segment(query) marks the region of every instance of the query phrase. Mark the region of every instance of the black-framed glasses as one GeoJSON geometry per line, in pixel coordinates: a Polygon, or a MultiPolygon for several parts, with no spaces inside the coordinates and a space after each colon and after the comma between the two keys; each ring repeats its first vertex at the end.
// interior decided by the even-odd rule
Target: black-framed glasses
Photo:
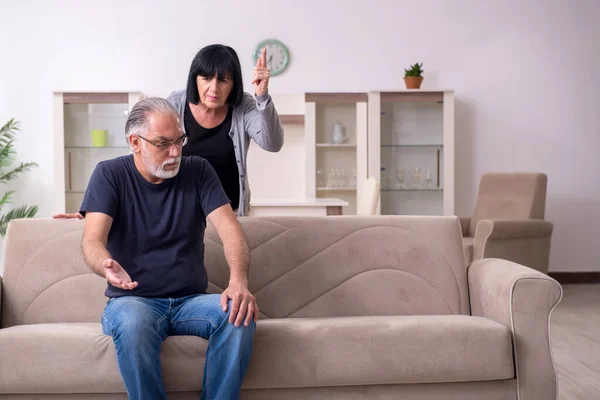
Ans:
{"type": "Polygon", "coordinates": [[[170,149],[169,148],[174,145],[181,148],[188,142],[188,136],[184,134],[181,137],[174,141],[163,141],[165,140],[153,141],[149,140],[142,136],[138,134],[135,135],[140,138],[154,146],[160,150],[170,149]]]}

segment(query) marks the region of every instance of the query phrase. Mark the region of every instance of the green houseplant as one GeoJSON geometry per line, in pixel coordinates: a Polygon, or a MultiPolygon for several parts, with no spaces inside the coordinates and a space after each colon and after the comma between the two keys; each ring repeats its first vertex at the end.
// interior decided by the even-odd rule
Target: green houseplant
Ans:
{"type": "Polygon", "coordinates": [[[405,75],[404,79],[405,83],[407,89],[419,89],[423,80],[423,76],[422,75],[424,71],[422,69],[422,63],[417,63],[412,65],[411,65],[409,69],[405,69],[405,75]]]}
{"type": "MultiPolygon", "coordinates": [[[[5,184],[13,180],[23,172],[27,171],[37,166],[37,164],[32,162],[26,163],[21,163],[16,168],[12,166],[16,156],[16,152],[14,148],[14,142],[17,134],[20,130],[18,121],[11,119],[5,125],[0,128],[0,183],[5,184]]],[[[30,206],[24,205],[13,209],[4,214],[2,211],[9,202],[14,191],[8,191],[0,198],[0,236],[5,237],[9,221],[14,219],[34,217],[38,210],[38,206],[30,206]]]]}

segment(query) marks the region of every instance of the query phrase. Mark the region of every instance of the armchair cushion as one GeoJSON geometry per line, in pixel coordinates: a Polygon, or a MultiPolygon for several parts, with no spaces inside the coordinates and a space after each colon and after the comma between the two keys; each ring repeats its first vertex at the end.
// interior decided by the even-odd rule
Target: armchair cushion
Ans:
{"type": "Polygon", "coordinates": [[[511,330],[515,351],[516,368],[518,379],[519,400],[555,399],[557,392],[557,380],[550,345],[550,315],[562,297],[562,288],[555,280],[537,271],[509,261],[497,259],[475,260],[468,269],[468,276],[472,314],[499,322],[511,330]]]}
{"type": "Polygon", "coordinates": [[[535,267],[529,264],[532,259],[540,261],[535,265],[547,265],[546,248],[543,243],[535,243],[537,239],[544,239],[549,242],[553,229],[553,223],[543,220],[510,220],[488,219],[479,221],[474,237],[463,236],[463,248],[467,264],[474,260],[485,258],[502,258],[522,263],[530,267],[535,267]],[[534,252],[536,254],[528,254],[534,252]]]}
{"type": "Polygon", "coordinates": [[[484,219],[544,219],[546,197],[547,175],[539,173],[484,173],[481,178],[475,209],[469,225],[469,236],[474,236],[478,222],[484,219]]]}
{"type": "Polygon", "coordinates": [[[550,246],[553,224],[544,220],[495,220],[489,219],[479,221],[476,231],[471,252],[471,261],[487,258],[499,258],[515,262],[547,274],[549,260],[550,246]]]}
{"type": "Polygon", "coordinates": [[[520,220],[500,219],[485,219],[478,222],[474,236],[486,239],[490,238],[497,239],[511,239],[534,238],[541,238],[551,236],[553,229],[553,224],[547,220],[525,219],[520,220]]]}

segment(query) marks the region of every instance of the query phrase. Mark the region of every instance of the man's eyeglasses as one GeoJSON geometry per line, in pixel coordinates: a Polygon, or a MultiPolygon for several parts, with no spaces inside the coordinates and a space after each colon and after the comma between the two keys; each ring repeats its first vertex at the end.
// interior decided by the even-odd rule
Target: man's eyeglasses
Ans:
{"type": "Polygon", "coordinates": [[[158,141],[151,141],[140,135],[135,135],[138,137],[149,143],[154,146],[160,150],[164,150],[169,148],[174,145],[178,147],[183,147],[188,141],[188,136],[186,135],[182,135],[181,137],[174,141],[166,141],[162,140],[158,141]]]}

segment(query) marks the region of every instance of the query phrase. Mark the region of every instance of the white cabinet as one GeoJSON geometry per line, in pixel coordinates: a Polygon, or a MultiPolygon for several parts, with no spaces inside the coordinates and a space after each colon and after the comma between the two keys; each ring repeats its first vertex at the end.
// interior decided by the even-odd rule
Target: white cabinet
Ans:
{"type": "Polygon", "coordinates": [[[113,92],[109,93],[87,92],[53,92],[53,102],[55,173],[54,186],[55,190],[54,203],[54,213],[78,212],[90,177],[98,162],[130,153],[125,138],[125,125],[129,111],[144,96],[139,92],[113,92]],[[96,140],[92,140],[93,130],[100,130],[96,134],[96,140]]]}
{"type": "Polygon", "coordinates": [[[337,198],[349,203],[343,210],[343,215],[356,214],[357,201],[361,194],[362,186],[367,177],[367,93],[305,93],[305,130],[306,160],[306,197],[311,198],[337,198]]]}
{"type": "MultiPolygon", "coordinates": [[[[387,215],[454,215],[454,93],[450,90],[430,91],[419,89],[360,93],[310,93],[291,95],[275,95],[276,106],[286,131],[286,143],[282,152],[272,155],[256,150],[250,159],[249,172],[252,187],[257,189],[255,199],[266,198],[300,201],[319,199],[343,204],[343,215],[354,215],[366,179],[371,175],[381,182],[381,192],[377,213],[387,215]]],[[[128,113],[135,103],[144,98],[142,92],[98,93],[54,92],[54,124],[55,184],[54,213],[78,211],[91,174],[98,162],[130,153],[125,140],[124,129],[128,113]],[[106,143],[92,143],[92,130],[107,130],[106,143]]]]}
{"type": "Polygon", "coordinates": [[[381,181],[381,194],[378,207],[378,213],[384,215],[454,215],[454,91],[425,91],[421,89],[378,92],[370,92],[368,101],[369,117],[368,154],[368,174],[381,181]]]}

